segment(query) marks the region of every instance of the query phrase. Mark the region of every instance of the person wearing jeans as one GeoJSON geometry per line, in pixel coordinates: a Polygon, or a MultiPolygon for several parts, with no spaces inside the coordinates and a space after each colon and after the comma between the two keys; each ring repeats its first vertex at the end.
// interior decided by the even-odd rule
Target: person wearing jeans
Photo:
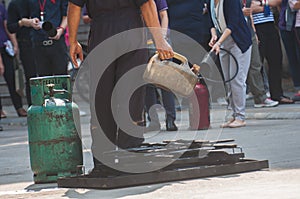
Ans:
{"type": "MultiPolygon", "coordinates": [[[[160,124],[158,116],[156,109],[153,105],[157,104],[157,98],[158,98],[157,94],[158,94],[156,86],[151,84],[146,86],[146,93],[145,102],[146,112],[148,113],[148,117],[150,121],[149,127],[148,129],[149,131],[154,130],[160,130],[160,124]]],[[[174,95],[172,92],[164,89],[160,89],[162,95],[161,95],[163,107],[165,108],[166,114],[166,130],[169,131],[177,131],[178,129],[175,123],[176,115],[174,95]]],[[[168,8],[166,0],[155,0],[160,21],[163,33],[166,39],[167,38],[169,37],[168,22],[169,22],[167,10],[168,8]]],[[[152,39],[151,41],[150,39],[149,51],[150,57],[154,55],[155,51],[155,49],[152,39]],[[151,42],[152,40],[152,45],[151,46],[151,42]]]]}

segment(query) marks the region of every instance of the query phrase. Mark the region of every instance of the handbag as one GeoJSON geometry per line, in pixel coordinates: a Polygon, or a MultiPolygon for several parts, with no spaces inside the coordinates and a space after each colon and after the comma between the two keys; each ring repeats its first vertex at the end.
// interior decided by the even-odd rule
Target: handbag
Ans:
{"type": "Polygon", "coordinates": [[[22,97],[24,97],[25,96],[24,91],[25,86],[24,83],[24,72],[22,68],[20,67],[20,63],[17,57],[14,57],[13,60],[15,76],[15,84],[16,92],[22,97]]]}
{"type": "Polygon", "coordinates": [[[149,83],[153,84],[164,89],[169,90],[181,96],[185,97],[189,97],[192,93],[197,82],[198,76],[193,73],[188,64],[187,58],[177,53],[174,53],[174,58],[180,61],[182,64],[178,64],[172,61],[168,60],[161,60],[156,53],[150,60],[143,75],[144,80],[149,83]]]}

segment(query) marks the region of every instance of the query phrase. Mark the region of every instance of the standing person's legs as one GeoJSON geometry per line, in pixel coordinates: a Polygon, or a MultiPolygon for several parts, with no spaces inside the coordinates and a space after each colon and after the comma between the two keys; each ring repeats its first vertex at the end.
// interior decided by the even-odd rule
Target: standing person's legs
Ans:
{"type": "Polygon", "coordinates": [[[289,63],[289,67],[291,75],[293,80],[294,86],[297,91],[300,91],[300,62],[299,47],[296,41],[297,41],[296,34],[294,30],[290,31],[280,30],[281,35],[285,48],[289,63]]]}
{"type": "MultiPolygon", "coordinates": [[[[2,54],[1,52],[2,59],[5,66],[4,76],[6,83],[7,83],[9,92],[14,106],[19,116],[24,116],[18,112],[22,109],[22,100],[20,95],[16,92],[15,79],[15,75],[14,71],[13,60],[7,53],[3,52],[2,54]]],[[[26,116],[25,114],[23,115],[26,116]]]]}
{"type": "Polygon", "coordinates": [[[262,79],[263,77],[264,88],[266,92],[268,92],[270,91],[269,86],[269,82],[268,77],[265,66],[264,67],[263,62],[266,56],[266,50],[267,46],[266,45],[266,41],[267,33],[265,33],[266,31],[266,24],[262,23],[264,24],[261,24],[255,25],[256,31],[257,36],[259,40],[259,53],[262,65],[261,71],[262,79]]]}
{"type": "Polygon", "coordinates": [[[63,36],[59,40],[55,41],[54,42],[52,46],[50,46],[47,49],[48,56],[52,59],[50,59],[52,67],[51,66],[52,74],[57,75],[66,75],[67,73],[68,58],[67,49],[63,36]]]}
{"type": "MultiPolygon", "coordinates": [[[[3,131],[3,128],[0,124],[0,131],[3,131]]],[[[1,109],[0,110],[2,110],[2,104],[0,107],[1,109]]],[[[1,99],[0,97],[0,101],[1,103],[1,99]]],[[[0,116],[0,120],[1,122],[1,118],[0,116]]]]}
{"type": "Polygon", "coordinates": [[[164,89],[161,89],[162,95],[163,106],[164,106],[166,113],[166,120],[174,121],[176,118],[175,104],[174,95],[173,93],[164,89]]]}
{"type": "Polygon", "coordinates": [[[92,118],[92,122],[91,126],[92,130],[93,146],[94,150],[98,150],[99,145],[97,144],[102,144],[101,148],[103,148],[107,151],[114,150],[114,147],[110,148],[110,145],[116,145],[116,137],[117,127],[112,114],[111,105],[111,96],[114,88],[115,82],[115,62],[109,66],[100,79],[99,82],[90,82],[93,84],[99,83],[98,84],[95,95],[90,97],[95,97],[95,109],[97,118],[92,118]],[[107,143],[103,140],[108,138],[107,142],[110,141],[111,143],[106,145],[108,147],[102,146],[107,143]],[[96,129],[96,122],[99,122],[101,129],[96,129]],[[102,137],[105,135],[106,138],[102,138],[98,142],[97,140],[99,134],[102,137]],[[103,134],[99,133],[102,129],[103,134]]]}
{"type": "Polygon", "coordinates": [[[155,105],[157,104],[157,94],[155,85],[149,84],[147,85],[146,86],[145,104],[146,112],[147,112],[149,121],[150,121],[150,125],[154,125],[160,128],[159,125],[159,120],[155,105]]]}
{"type": "Polygon", "coordinates": [[[263,103],[263,101],[268,97],[266,97],[263,83],[263,79],[261,73],[262,65],[259,53],[259,50],[255,35],[252,38],[252,48],[251,57],[250,66],[247,79],[247,82],[250,88],[250,90],[254,97],[254,101],[256,105],[257,104],[263,103]]]}
{"type": "MultiPolygon", "coordinates": [[[[157,93],[157,89],[155,85],[149,84],[146,85],[145,104],[145,110],[147,114],[147,117],[150,122],[147,128],[147,131],[159,131],[161,126],[160,125],[159,118],[157,112],[157,107],[161,105],[158,105],[158,103],[157,97],[158,97],[157,93]]],[[[146,121],[146,118],[145,119],[146,121]]]]}
{"type": "Polygon", "coordinates": [[[47,46],[43,46],[40,44],[35,44],[33,51],[35,56],[36,68],[37,69],[36,71],[38,76],[49,76],[53,75],[52,72],[51,67],[51,62],[50,60],[51,58],[47,56],[47,46]]]}
{"type": "Polygon", "coordinates": [[[174,94],[171,92],[164,89],[161,89],[162,95],[163,106],[164,106],[166,113],[166,130],[169,131],[177,131],[178,129],[174,122],[176,118],[175,102],[174,98],[174,94]]]}
{"type": "MultiPolygon", "coordinates": [[[[243,121],[245,120],[245,116],[246,94],[246,80],[249,68],[251,55],[251,47],[243,54],[237,45],[236,45],[231,37],[230,37],[223,42],[224,47],[229,45],[230,49],[230,52],[234,55],[237,60],[238,64],[238,72],[236,76],[233,80],[229,82],[230,86],[231,93],[230,98],[230,102],[233,112],[233,116],[236,120],[243,121]]],[[[226,52],[222,52],[220,55],[222,67],[222,70],[225,71],[224,78],[231,77],[236,73],[236,69],[232,69],[235,62],[232,56],[226,55],[225,56],[226,52]],[[226,64],[230,64],[230,72],[227,65],[226,64]]],[[[239,127],[234,125],[231,127],[239,127]]]]}
{"type": "Polygon", "coordinates": [[[268,63],[269,68],[268,73],[268,78],[271,96],[272,100],[279,101],[280,103],[283,93],[281,85],[282,58],[282,56],[280,40],[278,32],[275,28],[273,23],[264,23],[262,24],[256,25],[256,31],[260,42],[259,44],[259,48],[260,54],[262,61],[265,57],[266,58],[268,63]]]}
{"type": "MultiPolygon", "coordinates": [[[[250,64],[251,52],[251,47],[244,53],[241,52],[237,45],[235,47],[231,49],[232,54],[236,57],[238,63],[239,69],[237,76],[233,79],[231,84],[232,94],[232,101],[234,105],[235,118],[241,121],[244,121],[245,119],[246,96],[246,80],[250,64]]],[[[232,64],[233,62],[233,58],[231,56],[230,60],[232,64]]]]}
{"type": "MultiPolygon", "coordinates": [[[[236,68],[232,69],[230,66],[230,55],[224,51],[222,49],[219,54],[219,57],[222,74],[222,78],[226,81],[232,78],[232,74],[233,72],[233,75],[236,70],[236,68]]],[[[225,84],[227,94],[226,92],[226,94],[229,102],[228,107],[229,109],[234,110],[234,105],[232,101],[231,80],[225,84]]],[[[227,40],[229,39],[226,39],[221,47],[227,50],[229,50],[232,46],[232,43],[227,40]],[[230,43],[231,45],[229,45],[230,43]]],[[[232,116],[234,117],[234,114],[232,116]]]]}
{"type": "Polygon", "coordinates": [[[26,83],[25,81],[26,87],[26,96],[28,105],[29,107],[32,103],[31,101],[30,82],[30,78],[35,77],[36,77],[37,74],[36,69],[36,65],[34,57],[36,55],[34,55],[31,43],[27,42],[19,42],[20,56],[21,61],[24,69],[25,77],[26,83]]]}
{"type": "Polygon", "coordinates": [[[268,74],[266,66],[263,64],[262,63],[262,67],[260,73],[261,71],[261,75],[263,80],[263,85],[266,92],[267,93],[268,93],[267,97],[270,97],[270,89],[268,77],[268,74]]]}
{"type": "MultiPolygon", "coordinates": [[[[137,51],[130,52],[123,55],[117,60],[116,73],[116,82],[124,75],[128,72],[132,72],[130,71],[137,66],[144,65],[143,68],[147,67],[146,66],[147,60],[147,56],[148,50],[135,50],[137,51]]],[[[134,91],[129,100],[129,108],[123,101],[119,101],[119,107],[121,111],[124,110],[129,109],[129,113],[133,123],[138,124],[144,121],[143,114],[145,102],[145,86],[141,86],[134,91]]],[[[121,126],[118,132],[118,145],[122,148],[127,148],[139,146],[144,140],[143,136],[143,132],[138,132],[133,130],[132,132],[125,132],[121,126]]],[[[134,88],[137,81],[142,80],[144,69],[135,71],[135,78],[126,78],[126,88],[121,92],[130,93],[130,89],[134,88]]],[[[121,96],[116,100],[121,100],[123,96],[121,96]]],[[[125,120],[125,118],[120,118],[121,120],[125,120]]],[[[120,91],[118,94],[122,95],[120,91]]]]}
{"type": "Polygon", "coordinates": [[[269,82],[271,97],[273,100],[278,101],[281,103],[281,99],[283,95],[282,84],[281,86],[282,80],[282,53],[279,34],[277,30],[274,26],[274,24],[270,24],[268,23],[266,27],[265,32],[266,36],[264,37],[266,46],[265,52],[265,56],[267,60],[269,67],[269,82]]]}
{"type": "MultiPolygon", "coordinates": [[[[138,145],[143,141],[142,136],[143,131],[136,137],[131,136],[122,130],[121,131],[122,126],[117,126],[117,123],[123,123],[115,120],[126,120],[129,118],[122,118],[122,116],[116,118],[114,117],[119,115],[113,115],[113,110],[111,109],[116,109],[120,113],[125,109],[129,109],[130,115],[133,122],[138,122],[143,119],[144,97],[144,89],[140,88],[135,91],[131,97],[129,104],[129,108],[126,105],[124,101],[121,101],[122,97],[122,93],[128,93],[130,90],[123,90],[117,91],[116,99],[114,99],[117,104],[112,104],[112,94],[115,88],[116,84],[121,77],[132,68],[139,65],[129,61],[135,60],[136,61],[142,58],[143,53],[130,52],[120,57],[107,68],[101,78],[97,87],[95,95],[95,109],[97,118],[92,118],[92,127],[93,149],[96,150],[100,147],[96,146],[100,143],[107,145],[108,146],[101,146],[101,150],[107,151],[114,150],[116,145],[119,147],[124,148],[133,147],[138,145]],[[99,122],[101,128],[106,138],[102,138],[103,140],[98,142],[97,140],[103,135],[99,137],[100,129],[96,129],[95,122],[99,122]],[[107,143],[103,142],[104,139],[108,139],[111,143],[107,143]]],[[[136,79],[129,79],[126,83],[126,88],[130,89],[136,79]]]]}
{"type": "Polygon", "coordinates": [[[2,101],[1,96],[0,98],[0,118],[5,118],[6,116],[7,115],[3,112],[2,101]]]}

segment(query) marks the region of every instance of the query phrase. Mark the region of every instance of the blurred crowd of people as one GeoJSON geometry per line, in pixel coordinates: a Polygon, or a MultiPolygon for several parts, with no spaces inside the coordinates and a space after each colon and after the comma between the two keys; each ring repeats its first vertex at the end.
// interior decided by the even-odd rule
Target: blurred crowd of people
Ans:
{"type": "MultiPolygon", "coordinates": [[[[245,126],[245,115],[247,91],[252,93],[254,101],[254,107],[260,108],[265,107],[273,107],[279,104],[291,104],[300,99],[300,0],[154,0],[157,7],[157,16],[164,31],[164,35],[176,52],[177,46],[190,46],[184,41],[172,40],[169,29],[183,33],[192,38],[208,51],[215,51],[219,56],[219,61],[220,70],[224,79],[231,77],[233,70],[228,70],[228,64],[233,62],[232,58],[226,51],[234,55],[239,66],[239,70],[236,78],[226,84],[227,90],[226,97],[228,105],[233,112],[232,118],[221,127],[240,127],[245,126]],[[282,53],[281,40],[284,45],[288,60],[290,73],[294,86],[295,95],[291,98],[285,96],[282,87],[282,53]],[[275,21],[275,13],[278,13],[278,19],[275,21]],[[266,59],[268,67],[264,65],[266,59]]],[[[67,18],[68,0],[11,0],[8,5],[0,4],[0,75],[3,75],[8,86],[10,95],[18,116],[23,117],[28,116],[23,106],[21,97],[16,91],[14,68],[14,59],[20,59],[25,73],[25,77],[27,104],[31,106],[29,79],[33,77],[67,74],[68,56],[67,48],[64,36],[67,28],[67,18]],[[51,23],[56,30],[56,34],[51,36],[42,28],[42,24],[47,21],[51,23]],[[12,44],[11,55],[7,43],[9,40],[12,44]]],[[[162,104],[166,110],[166,130],[176,131],[177,127],[175,123],[176,116],[174,100],[174,95],[168,91],[160,89],[162,102],[157,102],[157,88],[152,85],[147,88],[145,101],[146,105],[145,111],[149,113],[152,106],[158,103],[162,104]]],[[[156,114],[152,113],[152,118],[148,117],[153,128],[157,130],[161,128],[156,114]]],[[[92,19],[89,9],[84,8],[82,19],[86,23],[90,23],[92,19]]],[[[0,99],[1,118],[6,117],[0,99]]]]}

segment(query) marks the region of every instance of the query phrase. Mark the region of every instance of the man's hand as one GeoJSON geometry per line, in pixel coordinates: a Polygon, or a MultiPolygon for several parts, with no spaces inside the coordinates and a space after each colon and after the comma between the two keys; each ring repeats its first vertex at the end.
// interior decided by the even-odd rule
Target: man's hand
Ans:
{"type": "Polygon", "coordinates": [[[174,55],[174,53],[171,47],[168,42],[164,39],[163,39],[159,42],[157,42],[155,43],[157,51],[158,51],[160,59],[164,60],[165,59],[171,59],[174,55]]]}
{"type": "Polygon", "coordinates": [[[150,27],[149,29],[154,39],[156,48],[159,53],[160,60],[161,59],[169,59],[173,57],[174,55],[172,48],[164,38],[160,24],[158,19],[158,15],[156,5],[154,1],[153,0],[149,0],[141,6],[141,10],[142,14],[147,26],[150,27]]]}
{"type": "Polygon", "coordinates": [[[48,39],[59,40],[62,35],[63,35],[64,31],[64,29],[63,28],[59,28],[58,27],[56,36],[52,37],[48,37],[50,38],[48,39]]]}
{"type": "Polygon", "coordinates": [[[253,0],[251,3],[252,14],[253,13],[260,13],[264,11],[264,7],[262,5],[261,7],[261,2],[256,0],[253,0]]]}
{"type": "Polygon", "coordinates": [[[72,63],[74,64],[75,68],[78,68],[77,58],[79,58],[82,62],[83,58],[83,55],[82,48],[78,41],[77,40],[77,33],[81,15],[81,7],[78,6],[70,2],[69,2],[67,18],[68,19],[67,23],[69,27],[69,36],[70,50],[69,50],[72,63]]]}
{"type": "Polygon", "coordinates": [[[82,62],[83,60],[83,55],[82,48],[79,42],[76,41],[75,43],[70,43],[70,52],[69,50],[70,54],[71,60],[75,67],[76,68],[80,67],[79,66],[77,62],[77,58],[79,58],[82,62]]]}
{"type": "Polygon", "coordinates": [[[38,18],[34,18],[29,20],[31,21],[29,22],[31,27],[35,29],[36,30],[42,29],[41,28],[41,23],[39,19],[38,18]]]}

